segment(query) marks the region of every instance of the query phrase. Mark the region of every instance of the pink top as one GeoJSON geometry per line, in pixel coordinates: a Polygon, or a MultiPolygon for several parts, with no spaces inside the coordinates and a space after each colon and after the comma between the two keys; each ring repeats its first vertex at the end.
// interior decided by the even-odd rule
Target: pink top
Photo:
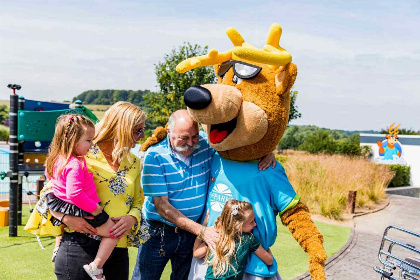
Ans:
{"type": "Polygon", "coordinates": [[[97,194],[96,186],[93,179],[93,174],[88,171],[86,161],[84,157],[76,158],[75,156],[71,156],[68,162],[58,177],[56,175],[59,170],[65,163],[65,158],[60,156],[54,168],[54,178],[50,178],[46,173],[47,178],[52,180],[53,188],[53,192],[56,197],[64,201],[75,205],[85,211],[90,213],[95,211],[100,200],[97,194]]]}

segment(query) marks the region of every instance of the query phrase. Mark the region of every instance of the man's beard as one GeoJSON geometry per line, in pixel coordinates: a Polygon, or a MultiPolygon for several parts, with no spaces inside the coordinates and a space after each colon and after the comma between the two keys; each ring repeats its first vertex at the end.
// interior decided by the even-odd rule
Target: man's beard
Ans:
{"type": "Polygon", "coordinates": [[[198,149],[201,146],[197,143],[192,146],[191,146],[187,144],[180,146],[173,147],[174,150],[179,153],[186,152],[198,149]]]}

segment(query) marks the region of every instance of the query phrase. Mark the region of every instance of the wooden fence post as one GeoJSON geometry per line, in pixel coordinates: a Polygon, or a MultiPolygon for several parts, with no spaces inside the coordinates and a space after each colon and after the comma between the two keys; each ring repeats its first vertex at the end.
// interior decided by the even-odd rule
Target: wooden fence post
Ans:
{"type": "Polygon", "coordinates": [[[349,191],[347,203],[347,212],[352,214],[356,213],[355,212],[356,197],[357,191],[349,191]]]}

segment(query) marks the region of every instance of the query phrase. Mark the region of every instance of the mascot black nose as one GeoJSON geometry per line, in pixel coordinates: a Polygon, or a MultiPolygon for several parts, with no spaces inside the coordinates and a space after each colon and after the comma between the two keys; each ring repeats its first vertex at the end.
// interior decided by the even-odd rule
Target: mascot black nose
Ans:
{"type": "Polygon", "coordinates": [[[184,102],[189,108],[197,110],[203,109],[207,107],[211,102],[212,101],[211,94],[209,90],[203,87],[199,86],[193,86],[186,90],[184,94],[184,102]]]}

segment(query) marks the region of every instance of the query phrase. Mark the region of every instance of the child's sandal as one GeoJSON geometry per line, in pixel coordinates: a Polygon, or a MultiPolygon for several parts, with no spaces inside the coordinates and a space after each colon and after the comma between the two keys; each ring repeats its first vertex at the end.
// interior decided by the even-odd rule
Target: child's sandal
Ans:
{"type": "Polygon", "coordinates": [[[93,262],[89,263],[91,264],[87,264],[83,266],[84,269],[91,278],[91,279],[96,280],[105,280],[105,276],[103,274],[103,269],[98,268],[96,264],[93,262]],[[102,275],[102,277],[100,278],[95,277],[98,275],[102,275]]]}

